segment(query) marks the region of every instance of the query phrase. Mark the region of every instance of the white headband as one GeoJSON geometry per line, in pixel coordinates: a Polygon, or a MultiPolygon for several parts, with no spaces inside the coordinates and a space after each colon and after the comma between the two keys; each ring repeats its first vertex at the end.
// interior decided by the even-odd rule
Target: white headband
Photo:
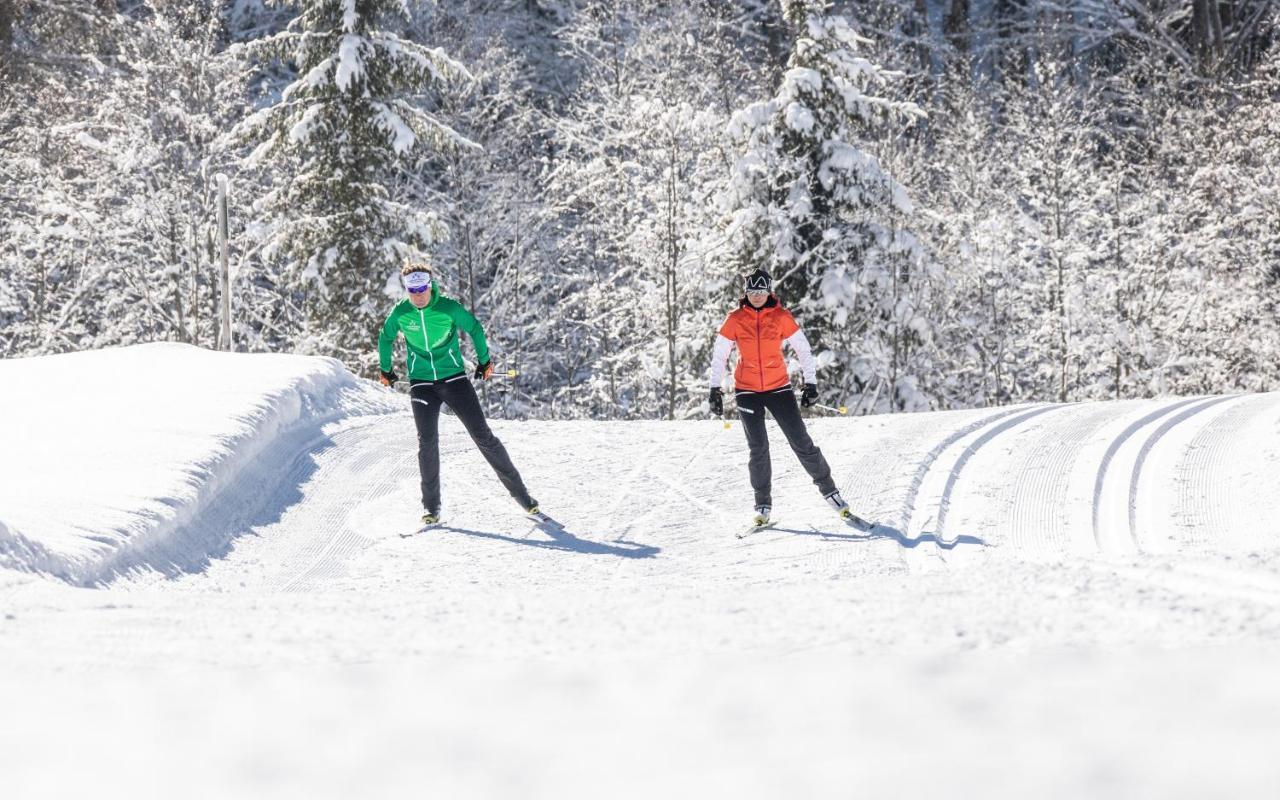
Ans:
{"type": "Polygon", "coordinates": [[[429,286],[432,281],[431,273],[423,271],[415,271],[403,276],[404,285],[409,289],[423,289],[429,286]]]}

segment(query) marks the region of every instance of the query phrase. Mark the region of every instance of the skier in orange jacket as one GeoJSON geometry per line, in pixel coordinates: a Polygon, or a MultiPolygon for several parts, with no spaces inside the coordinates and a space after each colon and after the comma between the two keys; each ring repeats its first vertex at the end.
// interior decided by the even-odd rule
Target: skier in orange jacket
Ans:
{"type": "Polygon", "coordinates": [[[711,384],[709,400],[712,413],[723,414],[722,380],[728,356],[736,345],[740,356],[734,375],[736,404],[749,446],[749,473],[755,501],[754,527],[770,525],[771,501],[771,465],[764,411],[769,411],[828,504],[850,523],[857,520],[835,486],[828,463],[810,437],[801,416],[782,351],[783,342],[789,345],[800,360],[804,382],[801,401],[806,408],[817,402],[816,366],[808,341],[790,312],[783,308],[772,291],[771,275],[758,269],[746,278],[743,298],[721,327],[714,346],[710,374],[711,384]]]}

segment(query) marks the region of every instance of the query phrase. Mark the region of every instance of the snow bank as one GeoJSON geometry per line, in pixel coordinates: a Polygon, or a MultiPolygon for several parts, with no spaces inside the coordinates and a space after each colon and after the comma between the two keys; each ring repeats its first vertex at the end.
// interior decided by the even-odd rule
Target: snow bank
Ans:
{"type": "Polygon", "coordinates": [[[278,483],[301,452],[324,436],[323,426],[350,415],[398,409],[394,396],[353,376],[336,360],[301,356],[219,353],[186,345],[163,343],[0,362],[0,566],[50,573],[71,582],[89,585],[141,564],[164,568],[189,568],[226,545],[228,513],[252,514],[253,488],[278,483]],[[204,519],[223,488],[234,485],[216,519],[204,519]]]}

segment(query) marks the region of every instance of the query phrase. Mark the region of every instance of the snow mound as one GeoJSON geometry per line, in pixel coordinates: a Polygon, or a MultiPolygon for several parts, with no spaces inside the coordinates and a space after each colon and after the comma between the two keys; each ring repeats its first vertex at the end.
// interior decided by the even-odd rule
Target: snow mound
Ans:
{"type": "Polygon", "coordinates": [[[303,356],[220,353],[182,344],[158,343],[61,355],[0,361],[0,386],[5,386],[0,424],[0,566],[52,574],[73,583],[90,586],[144,564],[163,571],[196,567],[227,545],[228,517],[253,515],[255,500],[283,480],[298,457],[322,444],[326,426],[352,416],[375,414],[400,408],[393,395],[352,375],[336,360],[303,356]]]}

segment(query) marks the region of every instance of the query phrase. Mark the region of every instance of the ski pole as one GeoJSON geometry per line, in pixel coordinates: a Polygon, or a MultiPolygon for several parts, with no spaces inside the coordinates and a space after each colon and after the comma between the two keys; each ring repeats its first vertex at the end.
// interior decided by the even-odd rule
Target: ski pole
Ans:
{"type": "Polygon", "coordinates": [[[848,413],[848,410],[846,406],[834,407],[818,403],[814,403],[813,406],[818,408],[844,415],[848,413]]]}
{"type": "Polygon", "coordinates": [[[508,378],[513,378],[517,377],[518,373],[516,369],[512,368],[503,372],[499,372],[495,370],[489,379],[508,378]]]}
{"type": "MultiPolygon", "coordinates": [[[[511,369],[503,373],[494,373],[490,378],[515,378],[518,374],[516,369],[511,369]]],[[[411,386],[410,381],[402,379],[403,380],[398,380],[393,384],[393,388],[407,387],[411,386]]]]}

